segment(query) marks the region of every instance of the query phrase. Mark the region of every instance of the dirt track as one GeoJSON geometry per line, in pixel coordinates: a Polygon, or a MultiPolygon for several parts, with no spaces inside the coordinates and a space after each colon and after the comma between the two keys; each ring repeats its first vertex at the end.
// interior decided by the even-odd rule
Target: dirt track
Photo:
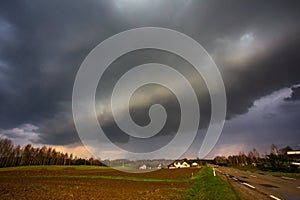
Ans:
{"type": "Polygon", "coordinates": [[[192,173],[196,173],[197,169],[188,169],[170,170],[166,169],[149,173],[139,174],[133,174],[121,172],[113,170],[60,170],[52,171],[48,170],[30,171],[12,171],[0,172],[0,200],[9,199],[82,199],[179,199],[180,197],[179,193],[192,184],[188,182],[164,182],[117,180],[108,179],[86,178],[74,178],[73,176],[87,175],[136,177],[145,178],[170,179],[180,179],[189,178],[192,173]],[[60,176],[63,175],[72,175],[72,178],[56,177],[45,177],[48,176],[60,176]]]}

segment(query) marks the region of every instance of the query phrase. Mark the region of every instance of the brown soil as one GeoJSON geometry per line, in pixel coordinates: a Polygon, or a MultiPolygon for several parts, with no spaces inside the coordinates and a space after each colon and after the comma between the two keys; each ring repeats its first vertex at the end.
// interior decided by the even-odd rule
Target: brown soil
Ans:
{"type": "Polygon", "coordinates": [[[114,176],[118,176],[165,179],[180,179],[189,178],[192,173],[196,173],[199,169],[182,169],[172,170],[164,169],[149,173],[137,174],[127,173],[108,169],[110,170],[57,170],[53,171],[43,170],[21,171],[4,171],[0,172],[0,200],[11,199],[75,199],[73,200],[82,199],[180,199],[180,193],[186,188],[193,184],[189,182],[153,182],[105,179],[89,178],[78,178],[48,177],[49,176],[70,175],[74,176],[87,175],[114,176]]]}

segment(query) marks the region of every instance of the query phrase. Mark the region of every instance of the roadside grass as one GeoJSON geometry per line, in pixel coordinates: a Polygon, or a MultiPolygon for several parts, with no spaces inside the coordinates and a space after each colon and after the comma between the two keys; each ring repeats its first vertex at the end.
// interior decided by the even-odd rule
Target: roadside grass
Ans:
{"type": "Polygon", "coordinates": [[[239,193],[227,182],[220,177],[218,176],[213,176],[213,172],[211,168],[207,167],[203,167],[194,177],[193,179],[194,183],[182,196],[183,199],[187,199],[208,200],[236,200],[243,199],[240,193],[239,193]]]}
{"type": "Polygon", "coordinates": [[[230,168],[234,168],[239,169],[244,171],[248,171],[257,173],[264,172],[255,167],[251,166],[230,166],[230,168]]]}
{"type": "Polygon", "coordinates": [[[253,172],[256,173],[265,174],[269,174],[275,176],[282,177],[286,177],[300,179],[300,173],[292,173],[280,172],[268,171],[264,171],[260,170],[256,167],[250,166],[229,166],[232,168],[240,169],[240,170],[253,172]]]}
{"type": "Polygon", "coordinates": [[[278,172],[265,172],[274,176],[283,177],[288,177],[293,178],[300,179],[300,173],[292,173],[278,172]]]}
{"type": "Polygon", "coordinates": [[[7,171],[24,170],[93,170],[102,169],[100,170],[107,169],[111,169],[111,168],[103,166],[95,166],[83,165],[79,165],[73,166],[75,165],[67,166],[62,166],[50,165],[48,166],[24,166],[12,167],[0,168],[0,171],[7,171]]]}

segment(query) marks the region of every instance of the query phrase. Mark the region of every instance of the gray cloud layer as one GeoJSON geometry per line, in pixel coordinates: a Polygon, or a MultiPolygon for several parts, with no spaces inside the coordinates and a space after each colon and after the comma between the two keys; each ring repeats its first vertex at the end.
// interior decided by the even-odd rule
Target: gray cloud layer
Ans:
{"type": "MultiPolygon", "coordinates": [[[[85,56],[100,42],[112,35],[131,28],[147,26],[156,26],[174,29],[182,32],[192,37],[205,47],[212,56],[220,69],[224,79],[228,101],[228,119],[247,113],[252,106],[254,101],[279,89],[299,84],[300,80],[299,56],[300,48],[299,1],[195,1],[145,1],[138,3],[119,1],[1,1],[0,10],[0,129],[10,129],[26,123],[33,124],[39,128],[39,142],[47,144],[69,144],[79,141],[71,116],[71,97],[73,84],[76,73],[85,56]]],[[[207,93],[202,93],[202,103],[201,108],[209,108],[207,93]]],[[[209,110],[203,109],[205,122],[203,128],[209,118],[209,110]]],[[[290,99],[295,99],[299,89],[295,89],[290,99]]],[[[170,56],[165,55],[159,57],[166,62],[170,56]]],[[[166,100],[172,108],[172,100],[166,100]]],[[[129,141],[116,137],[122,142],[129,141]]],[[[281,128],[288,128],[286,124],[281,128]]],[[[143,106],[139,111],[144,110],[143,106]]],[[[132,63],[129,58],[128,63],[132,63]]]]}

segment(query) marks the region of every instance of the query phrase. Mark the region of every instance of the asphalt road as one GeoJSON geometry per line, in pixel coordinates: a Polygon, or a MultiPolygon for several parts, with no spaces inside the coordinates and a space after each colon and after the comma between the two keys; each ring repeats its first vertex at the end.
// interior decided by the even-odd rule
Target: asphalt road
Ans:
{"type": "Polygon", "coordinates": [[[257,193],[267,196],[271,199],[275,199],[300,200],[300,179],[295,179],[287,177],[279,177],[266,174],[257,173],[253,173],[248,171],[244,171],[232,168],[223,167],[214,168],[218,174],[222,174],[226,176],[230,179],[250,189],[253,193],[257,193]]]}

